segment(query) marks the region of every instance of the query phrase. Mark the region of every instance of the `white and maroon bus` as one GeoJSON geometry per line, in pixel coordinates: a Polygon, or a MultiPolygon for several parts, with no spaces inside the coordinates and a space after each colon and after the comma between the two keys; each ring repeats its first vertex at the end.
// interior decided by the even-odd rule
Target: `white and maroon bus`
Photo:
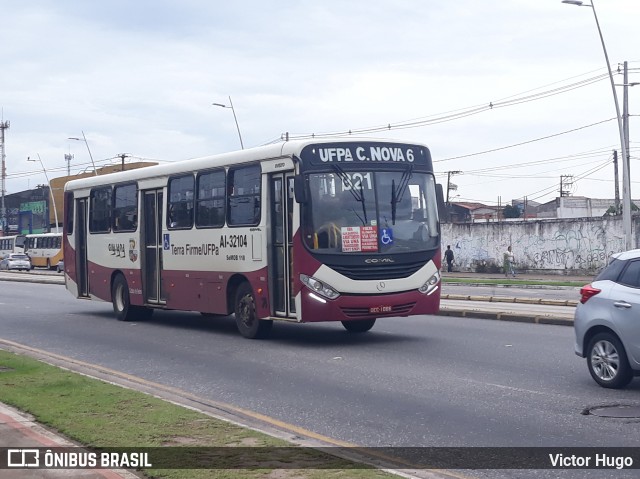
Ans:
{"type": "Polygon", "coordinates": [[[118,320],[143,320],[156,309],[183,310],[218,315],[234,314],[239,332],[247,338],[266,337],[275,319],[299,322],[339,321],[351,332],[368,332],[378,318],[437,313],[440,300],[440,235],[435,181],[429,150],[424,145],[383,140],[355,140],[351,138],[326,141],[300,140],[71,181],[65,187],[64,253],[66,288],[78,298],[112,302],[118,320]]]}

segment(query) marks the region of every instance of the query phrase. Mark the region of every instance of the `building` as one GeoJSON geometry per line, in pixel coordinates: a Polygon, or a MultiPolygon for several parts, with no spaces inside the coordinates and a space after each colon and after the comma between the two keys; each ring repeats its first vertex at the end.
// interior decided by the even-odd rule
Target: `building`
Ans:
{"type": "Polygon", "coordinates": [[[5,234],[29,233],[35,233],[50,232],[49,186],[40,185],[34,189],[8,195],[5,195],[5,203],[7,219],[7,224],[5,230],[5,234]]]}
{"type": "MultiPolygon", "coordinates": [[[[616,208],[616,201],[613,199],[599,199],[576,196],[566,196],[564,197],[558,197],[547,203],[539,205],[535,210],[535,218],[566,218],[601,217],[606,215],[615,214],[616,208]]],[[[637,210],[634,204],[639,200],[632,200],[633,210],[637,210]]]]}
{"type": "MultiPolygon", "coordinates": [[[[616,215],[615,199],[599,199],[574,196],[556,197],[547,203],[540,204],[533,201],[514,200],[509,204],[520,211],[519,219],[559,219],[590,218],[616,215]]],[[[443,218],[444,222],[458,223],[503,221],[514,220],[504,216],[504,206],[491,206],[473,202],[451,202],[446,208],[447,213],[443,218]]],[[[634,204],[640,200],[633,200],[633,212],[639,209],[634,204]]]]}
{"type": "MultiPolygon", "coordinates": [[[[5,195],[5,203],[7,211],[7,226],[4,235],[40,233],[56,231],[56,226],[62,226],[64,207],[64,187],[68,181],[93,176],[94,172],[85,172],[80,174],[50,179],[50,186],[40,185],[34,189],[7,195],[5,195]]],[[[121,171],[134,169],[156,165],[156,162],[133,162],[124,164],[108,165],[97,170],[97,175],[103,175],[121,171]]],[[[0,236],[4,232],[0,231],[0,236]]]]}

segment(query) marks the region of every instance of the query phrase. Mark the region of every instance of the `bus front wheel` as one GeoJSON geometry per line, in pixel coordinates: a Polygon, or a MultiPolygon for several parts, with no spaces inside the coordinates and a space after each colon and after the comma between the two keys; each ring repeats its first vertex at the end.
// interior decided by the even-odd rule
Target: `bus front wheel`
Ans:
{"type": "Polygon", "coordinates": [[[342,321],[343,326],[348,332],[353,333],[363,333],[369,331],[374,325],[377,319],[369,319],[363,320],[342,321]]]}
{"type": "Polygon", "coordinates": [[[145,320],[150,318],[153,313],[153,309],[137,306],[132,306],[130,302],[129,289],[126,279],[122,275],[118,275],[114,280],[112,287],[112,300],[114,312],[118,320],[122,321],[145,320]]]}
{"type": "Polygon", "coordinates": [[[266,337],[272,328],[273,320],[260,320],[257,316],[254,296],[251,288],[248,283],[244,283],[239,286],[236,296],[235,313],[236,326],[243,337],[251,339],[258,339],[266,337]]]}

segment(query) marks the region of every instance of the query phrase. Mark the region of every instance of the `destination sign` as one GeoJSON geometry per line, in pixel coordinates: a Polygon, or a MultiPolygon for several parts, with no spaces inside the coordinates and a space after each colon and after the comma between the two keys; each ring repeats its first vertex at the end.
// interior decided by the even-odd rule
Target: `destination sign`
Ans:
{"type": "Polygon", "coordinates": [[[306,146],[301,153],[302,162],[308,162],[315,165],[346,164],[366,163],[373,164],[393,163],[400,164],[428,164],[430,159],[428,149],[422,146],[393,143],[369,142],[357,142],[352,143],[331,143],[306,146]]]}

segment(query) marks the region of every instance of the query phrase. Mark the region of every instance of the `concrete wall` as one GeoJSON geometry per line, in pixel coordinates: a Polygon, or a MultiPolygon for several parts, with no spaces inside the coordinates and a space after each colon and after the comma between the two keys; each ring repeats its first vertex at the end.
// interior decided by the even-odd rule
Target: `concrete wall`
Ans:
{"type": "Polygon", "coordinates": [[[604,215],[610,207],[615,206],[615,200],[599,199],[580,197],[573,197],[559,197],[560,203],[556,217],[561,218],[565,218],[600,217],[604,215]]]}
{"type": "MultiPolygon", "coordinates": [[[[554,274],[591,274],[600,270],[607,262],[609,256],[613,253],[625,250],[622,218],[586,218],[530,220],[513,222],[489,223],[442,224],[442,251],[450,244],[454,252],[456,269],[461,271],[492,272],[501,271],[503,254],[510,244],[515,255],[517,270],[543,272],[554,274]]],[[[638,231],[634,220],[632,230],[634,234],[634,245],[639,244],[635,235],[638,231]]]]}

